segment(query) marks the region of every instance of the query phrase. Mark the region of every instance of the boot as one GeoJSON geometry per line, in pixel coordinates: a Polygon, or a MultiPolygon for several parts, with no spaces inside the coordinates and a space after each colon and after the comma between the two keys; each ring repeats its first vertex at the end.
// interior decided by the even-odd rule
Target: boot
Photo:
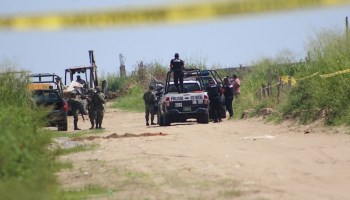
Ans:
{"type": "Polygon", "coordinates": [[[154,119],[154,115],[152,116],[151,117],[151,125],[155,125],[154,121],[153,123],[154,119]]]}
{"type": "Polygon", "coordinates": [[[91,123],[91,125],[90,130],[94,129],[94,123],[91,123]]]}
{"type": "Polygon", "coordinates": [[[77,123],[78,125],[77,121],[74,121],[74,130],[80,130],[82,129],[79,129],[77,123]]]}

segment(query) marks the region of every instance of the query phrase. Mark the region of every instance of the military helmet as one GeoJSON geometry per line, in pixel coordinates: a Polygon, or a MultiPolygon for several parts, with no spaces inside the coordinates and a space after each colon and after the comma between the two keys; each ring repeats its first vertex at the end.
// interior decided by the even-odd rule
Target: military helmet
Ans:
{"type": "Polygon", "coordinates": [[[179,58],[179,53],[175,53],[174,57],[177,58],[179,58]]]}
{"type": "Polygon", "coordinates": [[[149,85],[149,90],[154,90],[154,86],[153,85],[149,85]]]}
{"type": "Polygon", "coordinates": [[[101,86],[96,86],[96,90],[97,92],[101,92],[102,90],[101,86]]]}

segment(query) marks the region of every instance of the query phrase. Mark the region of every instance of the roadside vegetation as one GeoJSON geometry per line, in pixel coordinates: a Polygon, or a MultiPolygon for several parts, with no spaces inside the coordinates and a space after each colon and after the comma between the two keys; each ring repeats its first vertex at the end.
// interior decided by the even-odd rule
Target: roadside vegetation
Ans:
{"type": "Polygon", "coordinates": [[[30,94],[26,89],[27,81],[23,73],[5,73],[0,73],[0,128],[1,132],[0,137],[0,193],[2,199],[58,199],[58,184],[54,176],[55,166],[54,158],[47,149],[47,146],[50,142],[51,138],[41,128],[43,124],[42,118],[44,113],[38,109],[33,108],[33,103],[30,99],[30,94]]]}
{"type": "Polygon", "coordinates": [[[287,51],[273,59],[266,59],[258,62],[252,71],[244,76],[244,80],[242,84],[242,94],[235,104],[236,116],[240,118],[239,114],[248,109],[254,109],[253,115],[258,115],[261,108],[271,108],[275,111],[271,116],[276,120],[294,119],[306,124],[322,118],[327,125],[350,125],[350,108],[348,101],[350,94],[350,73],[342,73],[350,68],[350,39],[345,35],[343,31],[323,30],[317,34],[315,38],[309,41],[307,48],[310,56],[305,60],[299,61],[294,58],[292,54],[287,51]],[[272,73],[273,94],[268,97],[258,98],[258,90],[263,84],[267,85],[267,73],[268,70],[272,73]],[[286,82],[282,90],[278,99],[276,85],[279,76],[291,76],[296,82],[289,91],[287,87],[286,82]]]}
{"type": "Polygon", "coordinates": [[[55,173],[63,169],[72,168],[72,164],[67,162],[59,162],[56,158],[61,155],[68,153],[89,150],[94,146],[82,146],[68,150],[59,149],[51,150],[50,146],[54,137],[59,137],[63,135],[43,128],[45,124],[44,119],[46,113],[44,109],[37,107],[31,97],[31,93],[27,89],[27,85],[28,81],[25,73],[14,73],[13,65],[2,64],[3,71],[0,74],[0,149],[0,189],[1,199],[15,200],[19,199],[23,200],[30,199],[50,199],[54,200],[77,199],[81,199],[85,198],[89,195],[97,195],[103,193],[107,194],[107,190],[96,186],[92,187],[88,187],[78,191],[64,191],[60,186],[56,178],[55,173]]]}
{"type": "MultiPolygon", "coordinates": [[[[339,125],[343,124],[350,125],[350,107],[347,102],[350,96],[350,85],[349,83],[350,73],[344,73],[329,77],[324,77],[323,75],[339,72],[349,69],[350,65],[350,40],[342,30],[331,30],[323,30],[317,33],[316,36],[307,43],[307,50],[310,54],[304,59],[296,58],[293,53],[287,50],[281,52],[274,58],[265,58],[255,62],[250,69],[239,70],[232,72],[227,72],[219,70],[220,77],[232,76],[232,73],[236,73],[241,79],[242,84],[240,97],[234,100],[234,104],[235,118],[240,118],[245,110],[251,110],[249,116],[255,116],[260,115],[260,110],[266,108],[274,110],[268,119],[278,121],[289,119],[296,120],[304,124],[310,123],[321,118],[324,119],[327,125],[339,125]],[[267,87],[268,78],[267,72],[270,72],[272,81],[271,88],[272,94],[263,96],[258,94],[259,90],[262,86],[267,87]],[[279,94],[277,96],[277,84],[279,81],[279,77],[289,77],[297,82],[289,89],[285,78],[281,82],[279,94]]],[[[158,64],[149,64],[137,69],[132,75],[125,79],[123,87],[128,89],[122,96],[118,98],[112,106],[127,110],[142,112],[144,108],[142,97],[143,92],[147,90],[147,87],[154,77],[157,77],[159,81],[164,81],[166,72],[169,67],[158,64]]],[[[188,64],[192,67],[200,66],[196,68],[208,69],[204,61],[197,61],[197,64],[192,61],[188,64]]],[[[119,80],[116,76],[113,80],[119,80]]]]}

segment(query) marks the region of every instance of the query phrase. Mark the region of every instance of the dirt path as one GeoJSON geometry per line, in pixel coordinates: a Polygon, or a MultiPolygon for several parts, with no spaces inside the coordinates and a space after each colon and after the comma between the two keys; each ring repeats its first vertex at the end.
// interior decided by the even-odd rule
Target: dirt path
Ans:
{"type": "MultiPolygon", "coordinates": [[[[81,188],[91,185],[99,185],[111,190],[105,195],[93,197],[93,199],[237,199],[266,200],[271,199],[298,200],[302,199],[313,200],[350,199],[350,135],[344,133],[350,130],[333,129],[314,127],[291,126],[286,124],[276,125],[266,123],[260,119],[238,120],[225,120],[220,123],[199,124],[191,123],[173,124],[169,127],[145,127],[144,113],[133,113],[116,110],[108,109],[104,121],[105,131],[93,140],[82,140],[88,144],[98,144],[94,150],[76,153],[64,156],[61,160],[68,160],[73,162],[73,169],[58,173],[59,180],[65,188],[81,188]],[[105,137],[114,134],[120,135],[135,136],[151,133],[159,136],[127,137],[105,137]]],[[[81,128],[88,129],[89,124],[86,120],[85,124],[80,123],[81,128]]]]}

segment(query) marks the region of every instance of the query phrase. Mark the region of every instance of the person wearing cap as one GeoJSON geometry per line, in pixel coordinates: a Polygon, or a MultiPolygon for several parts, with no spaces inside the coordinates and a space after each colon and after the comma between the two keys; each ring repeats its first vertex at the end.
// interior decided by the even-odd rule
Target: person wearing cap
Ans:
{"type": "Polygon", "coordinates": [[[148,91],[145,92],[143,96],[143,98],[145,105],[145,114],[146,126],[149,126],[149,115],[151,115],[151,125],[155,125],[154,121],[155,111],[155,104],[157,99],[156,95],[154,91],[154,87],[151,85],[150,84],[148,91]]]}
{"type": "Polygon", "coordinates": [[[232,84],[234,91],[234,97],[237,99],[240,94],[240,84],[241,86],[240,80],[236,74],[233,74],[232,77],[232,84]]]}
{"type": "Polygon", "coordinates": [[[105,109],[105,102],[106,104],[105,96],[102,92],[102,90],[101,86],[97,86],[96,88],[96,92],[93,96],[92,100],[95,111],[96,123],[96,129],[103,129],[102,127],[102,123],[104,115],[105,109]]]}
{"type": "Polygon", "coordinates": [[[92,88],[91,87],[88,91],[88,96],[86,98],[88,103],[87,105],[89,118],[91,125],[90,130],[94,129],[95,127],[95,122],[96,110],[95,108],[92,100],[95,93],[95,90],[92,88]]]}
{"type": "Polygon", "coordinates": [[[81,76],[80,75],[76,75],[78,76],[75,78],[77,78],[76,82],[81,83],[79,84],[85,85],[86,81],[85,83],[85,80],[81,79],[81,76]]]}
{"type": "Polygon", "coordinates": [[[223,79],[225,80],[224,81],[223,85],[221,89],[221,93],[224,94],[225,99],[225,103],[226,109],[229,113],[229,117],[232,117],[233,115],[233,110],[232,105],[234,93],[234,91],[233,87],[230,82],[228,77],[227,77],[223,79]]]}
{"type": "Polygon", "coordinates": [[[72,91],[71,94],[71,98],[69,99],[71,108],[71,110],[73,117],[74,130],[80,130],[82,129],[78,128],[78,120],[79,112],[81,112],[83,106],[82,104],[77,97],[77,95],[75,91],[72,91]]]}
{"type": "Polygon", "coordinates": [[[65,86],[65,84],[64,86],[60,77],[56,77],[55,80],[57,87],[57,89],[61,90],[62,89],[63,90],[68,88],[65,86]]]}
{"type": "Polygon", "coordinates": [[[207,92],[208,90],[209,102],[210,110],[211,110],[214,121],[214,123],[221,121],[220,114],[220,99],[221,93],[219,85],[214,82],[215,81],[211,79],[209,82],[208,86],[206,88],[207,92]]]}
{"type": "Polygon", "coordinates": [[[184,61],[179,58],[179,54],[175,52],[174,59],[171,59],[170,64],[170,70],[173,71],[174,79],[174,83],[177,89],[178,93],[182,93],[183,91],[183,77],[184,77],[183,73],[184,65],[184,61]]]}

